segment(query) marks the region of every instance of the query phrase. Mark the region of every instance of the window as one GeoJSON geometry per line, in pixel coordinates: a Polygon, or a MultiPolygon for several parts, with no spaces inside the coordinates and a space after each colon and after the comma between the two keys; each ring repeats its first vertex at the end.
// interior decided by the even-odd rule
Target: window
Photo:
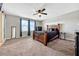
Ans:
{"type": "Polygon", "coordinates": [[[28,21],[26,20],[22,20],[22,31],[28,31],[28,21]]]}
{"type": "Polygon", "coordinates": [[[35,21],[30,21],[30,31],[34,31],[35,29],[35,21]]]}
{"type": "Polygon", "coordinates": [[[21,22],[21,33],[22,31],[21,36],[23,33],[27,33],[30,37],[30,34],[33,33],[31,32],[35,30],[35,21],[31,20],[27,19],[29,20],[22,19],[21,22]],[[25,32],[26,31],[28,32],[25,32]]]}

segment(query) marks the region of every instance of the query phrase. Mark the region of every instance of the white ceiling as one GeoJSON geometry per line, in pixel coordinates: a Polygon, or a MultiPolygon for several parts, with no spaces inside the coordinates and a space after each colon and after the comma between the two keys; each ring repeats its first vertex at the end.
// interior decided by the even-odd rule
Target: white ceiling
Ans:
{"type": "Polygon", "coordinates": [[[5,13],[19,16],[23,17],[30,18],[34,19],[39,20],[51,19],[51,18],[55,17],[66,14],[67,13],[72,12],[78,10],[79,10],[79,4],[77,3],[3,3],[3,5],[2,9],[5,13]],[[34,14],[36,10],[41,9],[42,8],[46,8],[45,12],[49,15],[43,15],[43,16],[39,18],[37,15],[32,15],[34,14]]]}

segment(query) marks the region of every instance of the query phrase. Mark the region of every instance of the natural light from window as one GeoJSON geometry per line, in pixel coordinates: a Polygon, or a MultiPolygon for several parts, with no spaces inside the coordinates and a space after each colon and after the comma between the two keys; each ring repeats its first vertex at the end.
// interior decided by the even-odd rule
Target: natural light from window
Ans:
{"type": "Polygon", "coordinates": [[[28,31],[28,21],[26,20],[22,20],[22,31],[28,31]]]}

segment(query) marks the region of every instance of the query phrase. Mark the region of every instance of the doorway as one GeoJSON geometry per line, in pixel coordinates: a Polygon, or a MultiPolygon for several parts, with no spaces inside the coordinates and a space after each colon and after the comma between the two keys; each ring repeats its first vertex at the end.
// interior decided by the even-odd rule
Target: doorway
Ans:
{"type": "Polygon", "coordinates": [[[16,38],[16,26],[11,26],[11,38],[16,38]]]}

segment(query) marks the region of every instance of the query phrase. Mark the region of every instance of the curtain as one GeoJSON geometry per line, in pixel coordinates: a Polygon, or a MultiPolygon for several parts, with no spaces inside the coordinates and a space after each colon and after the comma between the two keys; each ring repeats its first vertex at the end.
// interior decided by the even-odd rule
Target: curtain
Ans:
{"type": "Polygon", "coordinates": [[[30,36],[32,31],[36,30],[36,21],[30,19],[26,20],[22,18],[20,18],[20,36],[22,36],[22,31],[27,31],[27,35],[30,36]]]}

